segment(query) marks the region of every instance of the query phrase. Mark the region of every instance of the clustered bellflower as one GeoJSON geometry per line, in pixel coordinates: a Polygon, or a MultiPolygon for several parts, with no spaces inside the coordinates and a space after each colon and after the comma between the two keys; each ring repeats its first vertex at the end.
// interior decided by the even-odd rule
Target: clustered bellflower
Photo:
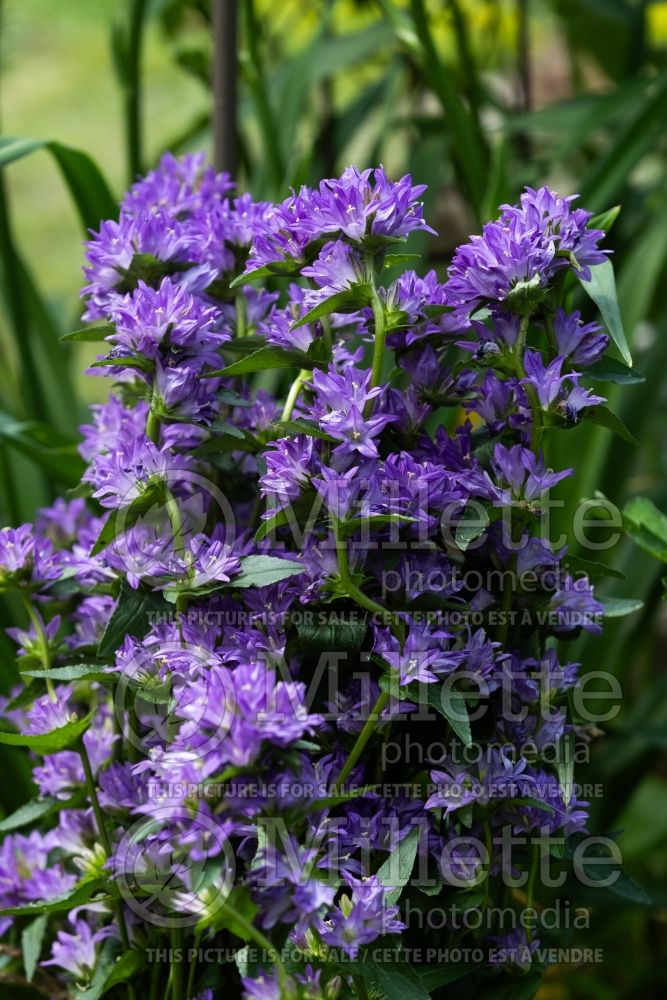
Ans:
{"type": "MultiPolygon", "coordinates": [[[[487,909],[501,888],[501,834],[578,836],[587,828],[587,805],[559,781],[559,751],[582,734],[567,707],[579,666],[568,661],[563,640],[600,628],[601,607],[590,582],[542,537],[542,504],[571,469],[549,468],[544,430],[572,426],[605,401],[582,383],[608,347],[607,334],[564,307],[567,276],[584,277],[607,256],[588,213],[546,188],[530,190],[456,252],[447,276],[408,270],[395,251],[413,231],[433,232],[423,218],[422,185],[353,167],[313,188],[303,187],[279,203],[256,202],[196,156],[166,157],[122,199],[118,219],[104,222],[86,245],[85,319],[100,324],[103,341],[91,373],[112,379],[113,389],[82,430],[83,495],[40,511],[35,524],[0,531],[0,589],[19,593],[30,619],[11,633],[31,683],[2,702],[5,728],[25,735],[40,803],[32,832],[12,831],[0,845],[0,928],[6,936],[21,932],[27,905],[72,893],[72,914],[51,906],[37,970],[77,996],[110,957],[179,943],[237,948],[215,971],[193,958],[186,975],[176,962],[147,970],[152,996],[334,999],[385,989],[364,960],[376,941],[395,949],[399,969],[423,934],[410,925],[405,900],[487,909]],[[448,745],[443,759],[399,760],[389,744],[420,733],[419,722],[448,745]],[[258,388],[255,371],[277,371],[258,388]]],[[[536,936],[491,927],[467,936],[486,949],[505,941],[508,962],[460,972],[478,977],[517,974],[539,963],[536,936]],[[522,959],[512,962],[512,945],[522,942],[522,959]]],[[[512,871],[533,871],[534,855],[525,847],[512,858],[512,871]]],[[[137,961],[126,990],[140,997],[144,963],[137,961]]],[[[429,944],[447,944],[449,931],[427,931],[429,944]]]]}

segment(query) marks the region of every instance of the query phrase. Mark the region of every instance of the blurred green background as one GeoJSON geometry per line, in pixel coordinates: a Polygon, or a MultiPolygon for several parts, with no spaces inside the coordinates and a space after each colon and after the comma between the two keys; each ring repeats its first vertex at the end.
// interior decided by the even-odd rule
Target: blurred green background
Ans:
{"type": "MultiPolygon", "coordinates": [[[[561,486],[568,512],[598,489],[621,507],[640,492],[667,511],[667,305],[664,294],[667,276],[667,4],[630,0],[330,0],[245,0],[239,3],[238,62],[238,183],[257,197],[285,196],[289,185],[316,181],[354,161],[362,167],[382,162],[394,176],[406,171],[429,185],[426,214],[441,235],[427,246],[441,278],[454,248],[526,184],[551,183],[563,193],[581,192],[584,206],[599,211],[623,205],[610,237],[626,334],[645,383],[603,389],[640,444],[634,448],[602,428],[583,426],[546,444],[550,465],[577,465],[577,475],[561,486]]],[[[212,149],[210,71],[213,47],[208,0],[6,0],[1,4],[0,73],[0,339],[3,362],[0,389],[0,512],[4,524],[30,519],[36,507],[76,483],[80,471],[73,443],[87,403],[106,397],[107,385],[80,373],[95,353],[95,345],[60,345],[57,337],[79,325],[83,231],[106,215],[140,165],[147,170],[164,150],[212,149]],[[29,152],[8,138],[50,140],[63,146],[29,152]]],[[[602,578],[600,592],[644,602],[641,611],[610,621],[603,638],[579,639],[567,653],[590,669],[610,669],[623,684],[624,707],[593,745],[592,762],[579,778],[604,782],[605,796],[593,803],[593,828],[618,833],[627,869],[653,897],[650,907],[630,898],[591,904],[592,926],[576,943],[606,948],[604,964],[551,969],[539,998],[663,997],[667,981],[666,932],[667,910],[667,619],[660,561],[626,538],[603,557],[625,578],[602,578]]],[[[19,782],[0,791],[3,809],[10,810],[26,795],[19,782]]],[[[3,639],[0,651],[10,661],[12,649],[3,639]]],[[[571,303],[593,315],[590,301],[571,303]]],[[[12,609],[2,606],[3,624],[9,624],[12,609]]]]}

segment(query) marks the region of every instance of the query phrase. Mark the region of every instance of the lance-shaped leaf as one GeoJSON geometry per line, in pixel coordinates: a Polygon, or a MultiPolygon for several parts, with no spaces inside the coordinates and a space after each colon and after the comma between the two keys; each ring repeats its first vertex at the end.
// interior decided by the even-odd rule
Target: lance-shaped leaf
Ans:
{"type": "Polygon", "coordinates": [[[109,656],[117,650],[127,635],[144,636],[150,627],[155,615],[167,610],[167,604],[159,593],[139,589],[135,590],[123,581],[118,601],[101,639],[98,649],[98,655],[102,658],[109,656]]]}
{"type": "Polygon", "coordinates": [[[207,373],[202,377],[209,378],[238,376],[260,371],[282,368],[312,369],[314,367],[326,368],[326,364],[310,357],[306,352],[295,350],[289,350],[273,345],[267,345],[221,369],[207,373]]]}
{"type": "Polygon", "coordinates": [[[0,908],[0,916],[28,916],[43,913],[50,913],[68,911],[89,901],[94,895],[103,890],[106,884],[104,879],[98,878],[85,878],[77,883],[71,890],[49,899],[32,901],[24,904],[0,908]]]}
{"type": "Polygon", "coordinates": [[[420,838],[420,829],[416,825],[398,845],[377,871],[377,875],[382,885],[392,887],[385,895],[385,901],[388,906],[395,905],[400,897],[403,888],[409,881],[417,854],[420,838]]]}
{"type": "Polygon", "coordinates": [[[588,281],[579,277],[581,285],[599,309],[605,324],[612,338],[627,365],[632,367],[632,359],[626,339],[618,303],[613,265],[609,259],[590,268],[591,277],[588,281]]]}
{"type": "Polygon", "coordinates": [[[619,416],[605,406],[601,404],[594,406],[586,407],[582,412],[582,419],[606,428],[610,430],[629,444],[637,445],[637,441],[629,430],[619,416]]]}
{"type": "Polygon", "coordinates": [[[639,547],[661,561],[667,562],[667,516],[663,514],[649,498],[641,496],[632,498],[625,506],[623,510],[624,525],[626,532],[639,547]]]}
{"type": "Polygon", "coordinates": [[[47,733],[39,734],[29,734],[0,732],[0,744],[25,747],[43,755],[59,752],[76,744],[89,727],[93,717],[92,713],[85,717],[68,723],[47,733]]]}
{"type": "Polygon", "coordinates": [[[367,283],[356,284],[345,290],[331,295],[309,311],[293,324],[294,329],[300,327],[337,312],[353,312],[370,304],[371,300],[371,287],[367,283]]]}
{"type": "Polygon", "coordinates": [[[230,585],[236,588],[261,587],[272,585],[290,577],[305,572],[302,564],[289,560],[267,555],[250,555],[241,559],[241,574],[233,578],[230,585]]]}
{"type": "Polygon", "coordinates": [[[98,323],[66,333],[59,338],[61,342],[79,342],[90,343],[105,342],[107,337],[115,332],[115,327],[107,323],[98,323]]]}

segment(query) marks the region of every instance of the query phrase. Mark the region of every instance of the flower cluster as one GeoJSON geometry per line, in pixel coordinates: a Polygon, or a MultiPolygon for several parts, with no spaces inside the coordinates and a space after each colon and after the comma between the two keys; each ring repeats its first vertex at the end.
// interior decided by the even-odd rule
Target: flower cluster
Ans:
{"type": "MultiPolygon", "coordinates": [[[[409,969],[409,947],[425,935],[409,923],[404,901],[488,910],[506,874],[536,870],[526,837],[572,838],[586,830],[587,807],[563,780],[562,756],[584,731],[566,708],[579,671],[560,645],[583,631],[599,631],[602,608],[590,583],[545,536],[543,514],[550,491],[573,470],[549,468],[544,433],[592,416],[605,401],[584,384],[585,373],[608,349],[607,334],[564,307],[568,279],[584,278],[606,257],[588,214],[546,188],[526,193],[456,253],[447,277],[406,270],[395,248],[415,230],[426,231],[419,184],[356,167],[274,204],[255,202],[195,156],[167,157],[123,198],[118,221],[105,222],[87,245],[85,303],[105,350],[90,371],[114,379],[114,391],[82,430],[81,453],[87,464],[79,497],[40,511],[36,523],[0,531],[0,587],[20,595],[28,625],[12,630],[25,687],[2,705],[6,727],[34,755],[35,807],[2,844],[0,930],[16,934],[35,900],[45,901],[51,954],[38,968],[76,993],[122,953],[132,997],[147,947],[192,944],[190,965],[153,966],[151,996],[331,999],[386,990],[387,976],[409,977],[413,996],[421,969],[409,969]],[[197,961],[198,948],[235,946],[237,956],[211,968],[197,961]],[[368,948],[384,939],[398,956],[386,968],[365,960],[368,948]],[[401,754],[403,737],[422,740],[419,762],[401,754]],[[522,838],[511,861],[501,847],[505,830],[522,838]],[[434,735],[447,746],[440,760],[425,752],[434,735]],[[69,918],[53,900],[72,898],[69,918]]],[[[500,930],[491,924],[475,938],[491,948],[500,930]]],[[[448,932],[429,928],[428,944],[443,946],[448,932]]],[[[529,965],[538,963],[536,938],[528,936],[529,965]]],[[[460,976],[498,976],[483,965],[460,976]]]]}

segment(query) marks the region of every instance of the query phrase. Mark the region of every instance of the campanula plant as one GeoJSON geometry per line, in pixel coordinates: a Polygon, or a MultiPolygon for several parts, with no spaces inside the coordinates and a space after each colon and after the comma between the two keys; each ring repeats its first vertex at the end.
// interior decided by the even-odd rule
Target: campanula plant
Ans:
{"type": "Polygon", "coordinates": [[[573,198],[531,188],[456,252],[447,275],[423,274],[403,244],[413,231],[432,232],[423,216],[420,184],[353,167],[278,204],[253,201],[196,156],[167,157],[123,198],[118,219],[105,222],[86,245],[85,328],[69,338],[100,342],[102,353],[90,370],[114,383],[106,404],[94,406],[79,449],[87,464],[79,489],[40,513],[35,524],[0,531],[0,584],[23,604],[26,621],[12,632],[22,684],[2,706],[2,742],[28,750],[38,796],[3,823],[0,924],[16,974],[59,996],[312,998],[447,995],[447,984],[483,997],[521,977],[536,986],[547,961],[537,917],[545,864],[586,872],[579,850],[588,832],[588,807],[573,784],[571,763],[592,735],[576,693],[580,666],[568,658],[567,640],[601,630],[604,609],[585,570],[548,532],[549,490],[573,471],[548,466],[544,439],[588,419],[623,432],[595,385],[623,367],[606,359],[610,335],[568,308],[572,290],[580,282],[599,297],[596,267],[608,272],[603,230],[573,198]],[[469,922],[436,922],[443,908],[469,922]]]}

